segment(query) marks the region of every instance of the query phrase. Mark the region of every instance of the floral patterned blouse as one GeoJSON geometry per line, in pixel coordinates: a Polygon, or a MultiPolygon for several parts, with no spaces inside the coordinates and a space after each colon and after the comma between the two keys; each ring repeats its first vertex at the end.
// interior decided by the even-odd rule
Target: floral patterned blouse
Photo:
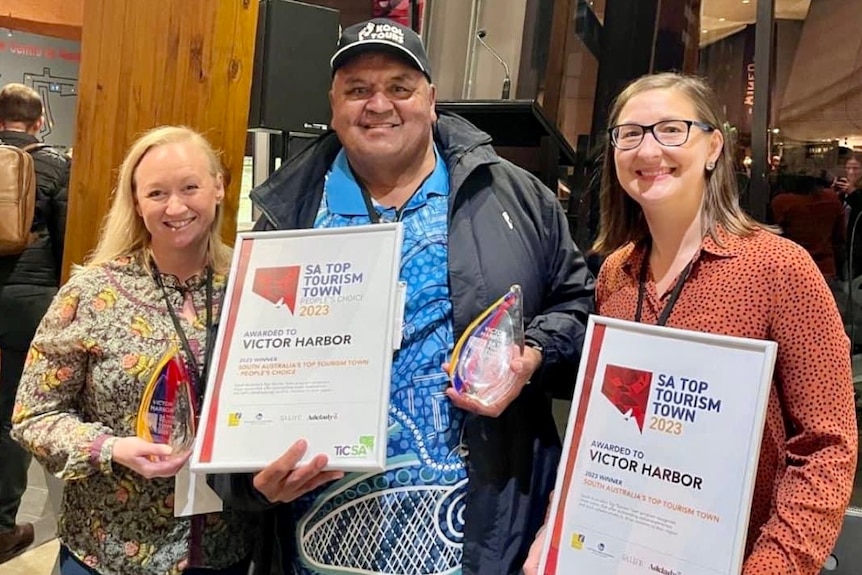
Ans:
{"type": "MultiPolygon", "coordinates": [[[[173,514],[174,478],[146,479],[126,467],[112,463],[113,444],[121,437],[135,435],[138,406],[154,367],[177,337],[160,288],[137,258],[125,258],[99,267],[85,268],[62,287],[43,320],[32,343],[17,397],[13,418],[13,436],[40,461],[47,470],[66,481],[59,530],[61,541],[83,562],[104,575],[164,575],[180,573],[186,567],[225,568],[250,555],[254,530],[253,516],[228,512],[176,519],[173,514]]],[[[202,362],[206,335],[206,301],[205,278],[193,277],[183,284],[174,276],[161,276],[174,310],[182,309],[185,294],[190,292],[198,318],[193,324],[179,317],[198,362],[202,362]]],[[[217,319],[225,288],[225,275],[213,275],[213,317],[217,319]]]]}

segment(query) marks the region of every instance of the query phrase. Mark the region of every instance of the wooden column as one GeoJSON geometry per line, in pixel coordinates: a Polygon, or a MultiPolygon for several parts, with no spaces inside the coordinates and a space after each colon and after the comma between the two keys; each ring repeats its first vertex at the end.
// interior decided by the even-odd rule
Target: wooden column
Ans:
{"type": "Polygon", "coordinates": [[[550,40],[549,55],[544,77],[544,88],[541,101],[542,108],[548,119],[557,126],[560,115],[560,106],[562,98],[563,84],[566,76],[567,54],[567,40],[574,32],[573,18],[575,2],[571,0],[556,0],[554,4],[550,40]]]}
{"type": "Polygon", "coordinates": [[[605,136],[609,109],[613,100],[630,81],[651,71],[655,47],[656,21],[661,0],[607,0],[605,7],[604,20],[601,36],[599,65],[596,94],[593,108],[591,136],[591,146],[600,143],[605,136]]]}
{"type": "Polygon", "coordinates": [[[64,278],[72,264],[82,263],[97,241],[100,223],[108,210],[120,163],[130,143],[145,130],[162,124],[182,124],[203,132],[215,147],[222,151],[230,182],[226,190],[224,238],[232,243],[235,232],[249,106],[258,0],[85,0],[77,117],[64,262],[64,278]]]}
{"type": "Polygon", "coordinates": [[[701,0],[661,0],[658,10],[653,62],[651,72],[675,71],[696,74],[698,70],[698,57],[699,49],[701,0]]]}

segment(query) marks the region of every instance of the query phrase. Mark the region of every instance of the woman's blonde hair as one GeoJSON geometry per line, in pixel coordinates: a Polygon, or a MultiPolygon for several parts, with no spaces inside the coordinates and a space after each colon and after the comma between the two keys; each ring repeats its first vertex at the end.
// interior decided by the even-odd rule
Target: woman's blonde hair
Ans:
{"type": "MultiPolygon", "coordinates": [[[[724,141],[720,155],[713,170],[704,172],[706,187],[704,194],[702,217],[705,229],[717,242],[716,230],[719,225],[732,234],[746,235],[758,229],[771,229],[748,216],[739,205],[739,194],[730,142],[724,130],[726,123],[718,101],[713,91],[702,78],[675,73],[660,73],[641,77],[629,84],[614,101],[608,120],[609,127],[616,125],[622,110],[632,98],[645,92],[658,89],[674,89],[687,97],[695,107],[696,119],[712,126],[722,135],[724,141]]],[[[630,242],[636,242],[650,235],[641,206],[628,195],[619,182],[611,145],[607,142],[604,154],[600,195],[600,228],[592,249],[601,254],[608,254],[630,242]]]]}
{"type": "MultiPolygon", "coordinates": [[[[101,265],[125,256],[141,257],[142,263],[149,269],[149,253],[151,236],[136,209],[135,190],[135,171],[146,153],[153,148],[169,144],[188,142],[204,153],[209,160],[210,174],[215,178],[225,178],[219,156],[206,139],[196,131],[183,126],[161,126],[150,130],[137,139],[131,146],[120,167],[117,186],[114,191],[112,204],[104,223],[97,246],[88,259],[86,266],[101,265]]],[[[220,202],[216,207],[216,211],[208,239],[207,262],[215,272],[224,273],[229,269],[232,249],[221,240],[220,231],[223,218],[223,209],[220,202]]]]}

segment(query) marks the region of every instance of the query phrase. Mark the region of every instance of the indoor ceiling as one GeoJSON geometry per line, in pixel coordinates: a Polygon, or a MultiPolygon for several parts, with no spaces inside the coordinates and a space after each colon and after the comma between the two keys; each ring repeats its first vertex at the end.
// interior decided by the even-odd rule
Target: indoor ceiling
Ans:
{"type": "MultiPolygon", "coordinates": [[[[756,17],[757,0],[701,0],[701,46],[707,45],[729,36],[743,29],[746,25],[755,23],[756,17]]],[[[808,12],[811,0],[775,0],[775,17],[779,19],[804,20],[808,12]]],[[[606,0],[588,0],[589,6],[599,19],[603,21],[606,0]]]]}
{"type": "MultiPolygon", "coordinates": [[[[701,38],[700,45],[704,46],[736,33],[747,25],[755,23],[756,19],[757,0],[703,0],[701,7],[701,38]]],[[[780,19],[804,20],[808,12],[811,0],[775,0],[775,18],[780,19]]]]}

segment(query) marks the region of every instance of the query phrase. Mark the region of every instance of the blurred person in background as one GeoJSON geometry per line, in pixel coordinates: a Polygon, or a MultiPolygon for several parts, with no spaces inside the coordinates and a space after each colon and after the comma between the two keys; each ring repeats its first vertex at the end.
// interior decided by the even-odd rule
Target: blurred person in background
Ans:
{"type": "Polygon", "coordinates": [[[60,280],[64,242],[70,161],[59,151],[41,142],[39,136],[44,124],[43,102],[37,92],[22,84],[7,84],[0,92],[0,143],[26,150],[32,155],[36,182],[36,205],[31,230],[33,237],[30,244],[22,253],[0,257],[0,376],[0,565],[28,547],[34,541],[34,530],[31,523],[16,524],[16,516],[26,487],[30,455],[10,438],[13,405],[28,349],[37,327],[57,291],[60,280]]]}
{"type": "Polygon", "coordinates": [[[838,262],[842,262],[846,239],[846,229],[843,206],[840,200],[830,188],[828,179],[802,174],[784,177],[785,189],[773,198],[770,205],[772,211],[774,223],[781,228],[784,236],[805,248],[817,265],[827,282],[831,283],[837,278],[838,262]]]}
{"type": "Polygon", "coordinates": [[[412,0],[373,0],[373,10],[372,14],[373,18],[386,18],[394,21],[421,34],[422,26],[422,22],[425,0],[417,0],[414,15],[413,4],[412,0]]]}
{"type": "Polygon", "coordinates": [[[862,274],[862,230],[859,224],[862,212],[862,158],[857,153],[846,158],[844,165],[844,176],[837,178],[833,185],[834,190],[846,205],[847,220],[848,281],[862,274]]]}

